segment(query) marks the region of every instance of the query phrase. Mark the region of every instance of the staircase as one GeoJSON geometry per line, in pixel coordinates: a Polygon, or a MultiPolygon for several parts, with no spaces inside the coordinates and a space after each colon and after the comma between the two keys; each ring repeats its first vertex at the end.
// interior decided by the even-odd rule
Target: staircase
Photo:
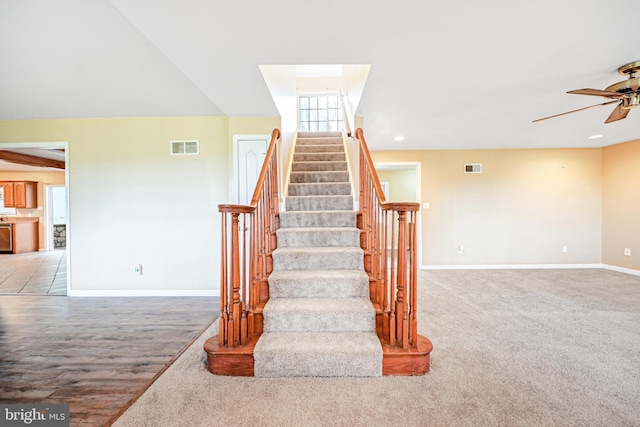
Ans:
{"type": "Polygon", "coordinates": [[[298,134],[286,200],[286,212],[280,212],[279,163],[276,149],[281,131],[274,129],[252,200],[248,205],[218,204],[221,215],[220,304],[219,333],[206,340],[207,369],[217,375],[273,377],[312,376],[335,377],[369,377],[385,375],[423,375],[428,372],[432,343],[418,332],[416,223],[419,204],[414,202],[386,202],[362,129],[356,129],[355,140],[359,164],[356,171],[358,178],[359,212],[353,211],[353,196],[341,134],[298,134]]]}
{"type": "Polygon", "coordinates": [[[260,377],[320,376],[327,377],[347,376],[354,377],[382,376],[382,348],[376,333],[376,313],[369,299],[369,280],[363,265],[363,251],[360,247],[360,231],[356,226],[356,213],[353,209],[353,198],[341,134],[300,134],[295,148],[285,212],[280,213],[280,228],[277,232],[278,247],[273,253],[273,270],[268,279],[270,298],[263,310],[264,330],[254,349],[254,375],[260,377]]]}

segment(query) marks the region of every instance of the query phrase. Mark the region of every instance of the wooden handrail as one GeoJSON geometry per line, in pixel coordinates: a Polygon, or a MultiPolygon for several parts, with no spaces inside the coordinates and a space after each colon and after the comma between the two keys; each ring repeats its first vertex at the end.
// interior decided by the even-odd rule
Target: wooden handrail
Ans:
{"type": "Polygon", "coordinates": [[[361,245],[365,254],[365,268],[370,280],[370,298],[377,311],[377,330],[380,340],[390,347],[408,351],[418,346],[419,336],[417,330],[417,276],[416,215],[420,207],[419,203],[411,202],[387,202],[367,146],[362,129],[358,128],[355,135],[359,143],[360,168],[359,173],[359,203],[358,226],[361,230],[361,245]]]}
{"type": "Polygon", "coordinates": [[[268,299],[267,279],[272,270],[272,254],[276,247],[275,233],[279,226],[278,161],[276,154],[277,142],[280,138],[280,129],[274,129],[250,205],[230,204],[218,204],[218,210],[222,215],[221,264],[220,289],[220,316],[218,342],[219,347],[231,348],[248,344],[262,332],[262,318],[261,309],[268,299]]]}
{"type": "Polygon", "coordinates": [[[366,166],[366,170],[370,171],[373,185],[376,192],[376,195],[380,203],[385,203],[386,199],[375,168],[368,149],[362,128],[358,128],[356,131],[356,139],[360,142],[360,146],[361,160],[363,157],[366,166]]]}

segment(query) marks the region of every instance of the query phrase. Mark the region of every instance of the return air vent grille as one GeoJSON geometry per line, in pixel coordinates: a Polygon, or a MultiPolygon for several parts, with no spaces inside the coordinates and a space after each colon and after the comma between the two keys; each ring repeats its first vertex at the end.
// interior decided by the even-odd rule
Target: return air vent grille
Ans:
{"type": "Polygon", "coordinates": [[[464,173],[472,173],[477,174],[482,173],[482,164],[465,164],[464,167],[464,173]]]}
{"type": "Polygon", "coordinates": [[[195,140],[186,140],[184,141],[170,141],[171,149],[171,155],[199,155],[199,141],[195,140]]]}

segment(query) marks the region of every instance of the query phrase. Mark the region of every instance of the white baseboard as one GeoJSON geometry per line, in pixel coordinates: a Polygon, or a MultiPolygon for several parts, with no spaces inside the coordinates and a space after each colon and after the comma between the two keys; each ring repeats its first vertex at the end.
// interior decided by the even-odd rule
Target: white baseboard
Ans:
{"type": "Polygon", "coordinates": [[[71,297],[219,297],[219,291],[207,290],[72,290],[67,295],[71,297]]]}
{"type": "Polygon", "coordinates": [[[605,264],[603,264],[602,268],[609,270],[620,272],[632,275],[640,276],[640,270],[629,269],[627,268],[621,267],[605,264]]]}
{"type": "Polygon", "coordinates": [[[507,264],[485,265],[424,265],[420,266],[420,270],[467,270],[490,269],[569,269],[590,268],[594,269],[599,268],[604,268],[603,264],[596,263],[592,264],[587,264],[507,264]]]}

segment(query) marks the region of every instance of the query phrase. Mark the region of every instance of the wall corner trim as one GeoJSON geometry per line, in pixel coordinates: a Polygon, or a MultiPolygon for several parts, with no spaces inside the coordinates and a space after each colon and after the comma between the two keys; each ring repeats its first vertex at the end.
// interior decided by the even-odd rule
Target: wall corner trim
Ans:
{"type": "Polygon", "coordinates": [[[632,275],[640,276],[640,270],[636,270],[622,267],[615,266],[613,265],[603,264],[603,268],[609,270],[615,271],[632,275]]]}

